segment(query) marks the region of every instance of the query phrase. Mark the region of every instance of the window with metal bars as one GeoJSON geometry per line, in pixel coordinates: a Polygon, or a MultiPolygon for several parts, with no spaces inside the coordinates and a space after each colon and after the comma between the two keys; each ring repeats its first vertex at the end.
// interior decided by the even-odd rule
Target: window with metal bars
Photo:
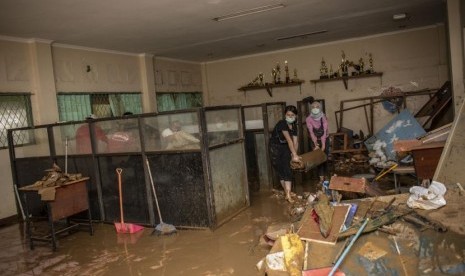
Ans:
{"type": "MultiPolygon", "coordinates": [[[[0,93],[0,149],[4,149],[8,147],[7,131],[8,129],[32,126],[33,124],[31,102],[29,93],[0,93]]],[[[15,131],[13,137],[14,145],[22,145],[32,143],[34,138],[29,131],[15,131]]]]}

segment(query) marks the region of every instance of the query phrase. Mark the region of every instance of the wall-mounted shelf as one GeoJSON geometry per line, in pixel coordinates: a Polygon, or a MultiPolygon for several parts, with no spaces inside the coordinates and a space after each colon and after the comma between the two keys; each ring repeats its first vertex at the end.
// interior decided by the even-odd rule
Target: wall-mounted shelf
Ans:
{"type": "Polygon", "coordinates": [[[325,82],[341,80],[343,81],[345,89],[347,90],[348,88],[348,80],[351,79],[365,78],[374,77],[380,77],[384,74],[381,72],[375,72],[375,73],[356,75],[355,76],[339,77],[334,78],[318,79],[310,80],[310,82],[314,83],[325,82]]]}
{"type": "Polygon", "coordinates": [[[272,93],[272,89],[276,87],[282,87],[299,86],[299,90],[301,87],[302,83],[306,82],[303,80],[297,80],[289,83],[283,83],[273,84],[267,83],[263,85],[249,85],[243,86],[238,89],[240,91],[246,92],[247,90],[251,90],[266,89],[271,98],[273,96],[272,93]]]}

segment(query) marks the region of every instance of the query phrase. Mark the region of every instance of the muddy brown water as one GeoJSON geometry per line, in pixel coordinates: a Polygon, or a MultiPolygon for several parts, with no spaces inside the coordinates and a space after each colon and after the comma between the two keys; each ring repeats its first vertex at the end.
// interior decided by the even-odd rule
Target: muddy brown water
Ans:
{"type": "MultiPolygon", "coordinates": [[[[274,197],[271,192],[262,192],[251,196],[251,206],[213,232],[209,230],[179,230],[177,235],[153,237],[151,228],[147,228],[138,234],[117,234],[112,224],[95,224],[95,233],[92,237],[86,232],[78,232],[59,239],[58,251],[53,252],[50,246],[37,244],[35,250],[31,251],[26,241],[22,224],[0,228],[0,275],[170,275],[264,275],[255,268],[256,263],[268,253],[270,248],[259,244],[259,239],[265,232],[268,226],[274,223],[289,222],[287,203],[274,197]]],[[[451,232],[437,233],[432,230],[420,231],[411,224],[399,221],[392,226],[399,231],[397,241],[401,254],[398,255],[393,239],[384,233],[376,232],[362,235],[351,250],[342,264],[341,269],[348,275],[437,275],[448,274],[463,275],[465,271],[465,248],[464,237],[451,232]],[[369,241],[387,254],[372,262],[358,252],[369,241]]],[[[311,243],[309,247],[308,268],[330,266],[341,243],[331,246],[311,243]]]]}

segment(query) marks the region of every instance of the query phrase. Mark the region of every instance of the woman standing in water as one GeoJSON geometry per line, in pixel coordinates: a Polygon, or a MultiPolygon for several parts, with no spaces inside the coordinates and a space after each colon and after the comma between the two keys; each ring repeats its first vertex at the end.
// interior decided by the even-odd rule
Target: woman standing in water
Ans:
{"type": "Polygon", "coordinates": [[[286,198],[289,202],[293,201],[290,195],[292,183],[292,172],[290,166],[290,160],[299,161],[300,158],[297,154],[298,147],[297,128],[296,120],[297,114],[297,107],[290,105],[285,107],[285,119],[278,122],[275,126],[271,135],[270,142],[270,155],[273,166],[279,177],[281,186],[282,186],[286,194],[286,198]]]}

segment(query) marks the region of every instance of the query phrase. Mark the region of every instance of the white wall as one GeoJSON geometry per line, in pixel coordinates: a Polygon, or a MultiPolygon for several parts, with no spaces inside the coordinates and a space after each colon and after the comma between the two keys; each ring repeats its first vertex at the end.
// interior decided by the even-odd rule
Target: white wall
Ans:
{"type": "Polygon", "coordinates": [[[134,54],[122,54],[100,51],[100,52],[62,46],[53,46],[53,63],[55,71],[56,85],[57,92],[141,92],[141,78],[139,68],[139,56],[134,54]],[[88,72],[88,65],[90,70],[88,72]]]}
{"type": "Polygon", "coordinates": [[[155,83],[155,88],[157,92],[201,92],[202,90],[201,68],[199,63],[188,62],[164,58],[156,58],[154,63],[155,83]]]}
{"type": "MultiPolygon", "coordinates": [[[[336,131],[334,111],[339,109],[340,100],[379,95],[383,89],[392,86],[400,88],[404,91],[412,91],[427,88],[439,88],[448,78],[448,72],[446,40],[444,26],[433,26],[426,28],[348,40],[314,46],[286,50],[207,63],[203,67],[205,94],[209,105],[238,104],[248,105],[267,102],[284,101],[289,104],[293,104],[305,97],[310,96],[326,99],[326,112],[330,120],[330,131],[336,131]],[[362,56],[368,65],[368,52],[373,54],[375,71],[384,73],[383,78],[378,77],[350,80],[346,91],[341,81],[318,83],[310,83],[310,79],[318,79],[320,64],[322,58],[336,70],[341,58],[341,50],[344,50],[347,58],[356,62],[362,56]],[[251,81],[262,71],[265,75],[265,82],[271,82],[270,70],[279,62],[282,69],[286,59],[288,62],[292,77],[293,68],[297,69],[299,78],[305,80],[300,94],[298,87],[278,88],[273,88],[273,97],[269,96],[265,90],[252,90],[244,93],[236,90],[251,81]]],[[[362,109],[356,112],[346,113],[344,120],[344,126],[357,131],[361,128],[367,134],[367,129],[359,122],[366,122],[362,109]]],[[[375,131],[381,128],[391,117],[379,106],[375,111],[377,120],[375,131]]],[[[423,97],[418,103],[414,104],[408,107],[414,112],[427,100],[423,97]]]]}

